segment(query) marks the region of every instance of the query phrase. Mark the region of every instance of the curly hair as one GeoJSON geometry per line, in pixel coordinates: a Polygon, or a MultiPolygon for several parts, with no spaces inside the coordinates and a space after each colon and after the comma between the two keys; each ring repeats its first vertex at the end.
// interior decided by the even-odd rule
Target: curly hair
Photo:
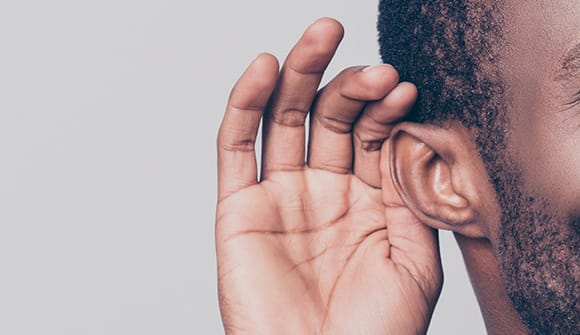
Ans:
{"type": "Polygon", "coordinates": [[[501,171],[492,163],[497,161],[497,152],[505,148],[505,132],[507,120],[505,113],[504,85],[497,64],[503,43],[502,19],[500,7],[502,1],[416,0],[405,1],[395,0],[380,0],[378,26],[380,51],[383,62],[391,64],[397,69],[402,81],[410,81],[418,87],[419,93],[418,101],[408,117],[411,121],[441,124],[446,121],[455,120],[474,132],[477,144],[493,185],[497,188],[501,188],[499,181],[495,179],[501,171]]]}
{"type": "MultiPolygon", "coordinates": [[[[401,80],[413,82],[418,88],[419,96],[416,104],[408,117],[410,121],[442,125],[448,121],[457,121],[473,132],[477,146],[501,208],[500,240],[495,251],[507,292],[514,306],[529,329],[536,334],[580,334],[580,321],[577,300],[580,289],[577,279],[580,243],[576,228],[576,234],[565,234],[557,230],[563,227],[556,222],[563,220],[571,227],[579,227],[580,217],[562,218],[554,212],[546,198],[526,186],[519,166],[507,148],[508,122],[508,95],[499,64],[500,57],[506,45],[502,1],[476,0],[380,0],[378,27],[381,56],[384,62],[392,64],[399,72],[401,80]]],[[[564,58],[564,68],[574,68],[577,64],[564,58]]]]}

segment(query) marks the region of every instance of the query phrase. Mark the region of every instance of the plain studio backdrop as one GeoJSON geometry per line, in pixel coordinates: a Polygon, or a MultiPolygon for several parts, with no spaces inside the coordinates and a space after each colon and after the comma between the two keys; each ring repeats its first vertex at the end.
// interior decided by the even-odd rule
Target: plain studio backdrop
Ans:
{"type": "MultiPolygon", "coordinates": [[[[329,16],[339,19],[347,29],[345,39],[325,77],[325,82],[345,66],[379,63],[376,29],[377,0],[339,1],[288,1],[258,0],[209,2],[172,0],[30,1],[3,1],[0,5],[0,334],[222,334],[216,291],[216,266],[213,235],[216,192],[215,138],[230,88],[252,58],[266,50],[283,59],[304,28],[318,17],[329,16]]],[[[432,334],[485,334],[483,323],[455,242],[450,234],[442,234],[442,252],[446,281],[428,333],[432,334]]]]}

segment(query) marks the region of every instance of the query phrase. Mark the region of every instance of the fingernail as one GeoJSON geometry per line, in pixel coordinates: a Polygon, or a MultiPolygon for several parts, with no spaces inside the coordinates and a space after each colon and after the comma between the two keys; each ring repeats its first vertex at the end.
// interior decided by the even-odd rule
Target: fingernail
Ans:
{"type": "Polygon", "coordinates": [[[372,65],[374,66],[367,66],[362,69],[362,72],[367,72],[377,67],[377,65],[372,65]]]}
{"type": "Polygon", "coordinates": [[[368,66],[363,69],[362,68],[362,72],[367,72],[371,71],[375,69],[387,67],[392,67],[392,65],[390,64],[375,64],[377,65],[369,66],[368,66]]]}
{"type": "Polygon", "coordinates": [[[362,69],[362,72],[366,72],[371,71],[376,68],[380,67],[383,64],[376,64],[378,65],[368,66],[362,69]]]}

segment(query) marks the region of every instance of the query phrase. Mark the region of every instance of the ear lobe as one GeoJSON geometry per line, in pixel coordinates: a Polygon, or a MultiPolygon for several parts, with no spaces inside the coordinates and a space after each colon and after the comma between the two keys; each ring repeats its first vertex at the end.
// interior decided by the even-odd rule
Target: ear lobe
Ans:
{"type": "Polygon", "coordinates": [[[466,139],[462,138],[465,134],[444,128],[410,123],[404,123],[395,128],[389,144],[391,154],[389,158],[391,177],[395,188],[404,202],[422,222],[434,228],[450,230],[471,237],[485,237],[479,214],[478,180],[473,180],[474,173],[469,169],[474,165],[463,160],[473,159],[473,155],[466,154],[466,139]]]}

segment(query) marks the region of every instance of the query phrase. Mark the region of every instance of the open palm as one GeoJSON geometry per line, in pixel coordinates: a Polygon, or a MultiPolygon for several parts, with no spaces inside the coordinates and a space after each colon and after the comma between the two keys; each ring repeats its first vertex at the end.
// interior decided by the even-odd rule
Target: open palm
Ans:
{"type": "Polygon", "coordinates": [[[230,334],[424,334],[441,287],[441,271],[435,233],[420,223],[403,205],[390,184],[386,166],[379,169],[382,142],[388,137],[392,124],[409,110],[416,96],[415,88],[407,83],[399,83],[396,71],[387,64],[367,71],[354,67],[343,72],[316,95],[320,79],[342,36],[342,28],[334,20],[322,19],[311,26],[289,55],[280,74],[274,57],[262,54],[251,64],[233,89],[218,139],[219,181],[216,234],[220,303],[225,330],[230,334]],[[258,182],[254,146],[258,124],[264,116],[262,179],[258,182]],[[304,159],[305,118],[311,109],[308,157],[304,159]]]}

